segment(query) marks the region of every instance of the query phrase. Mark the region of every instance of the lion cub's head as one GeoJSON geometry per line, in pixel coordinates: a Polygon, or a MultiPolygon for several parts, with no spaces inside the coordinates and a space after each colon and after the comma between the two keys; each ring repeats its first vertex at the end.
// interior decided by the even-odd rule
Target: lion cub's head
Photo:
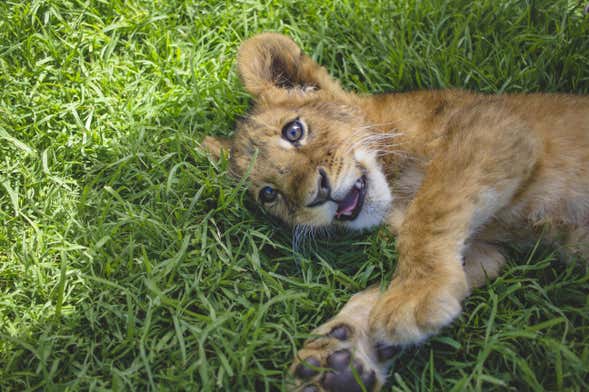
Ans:
{"type": "Polygon", "coordinates": [[[359,97],[342,90],[337,82],[331,78],[325,70],[302,52],[289,37],[266,32],[243,42],[238,55],[238,70],[245,87],[254,97],[253,110],[239,123],[232,139],[206,137],[202,144],[215,155],[219,155],[222,149],[229,149],[231,170],[238,175],[244,175],[251,165],[249,190],[262,207],[291,226],[303,225],[311,227],[338,225],[354,229],[363,229],[379,224],[385,216],[391,202],[391,194],[377,158],[377,153],[369,148],[373,137],[358,104],[359,97]]]}

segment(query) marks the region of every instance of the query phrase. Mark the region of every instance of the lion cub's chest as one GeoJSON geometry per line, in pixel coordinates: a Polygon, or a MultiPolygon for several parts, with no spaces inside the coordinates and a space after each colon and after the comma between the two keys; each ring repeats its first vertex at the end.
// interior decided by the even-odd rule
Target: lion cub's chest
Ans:
{"type": "Polygon", "coordinates": [[[386,222],[393,233],[397,233],[403,222],[408,205],[414,197],[421,185],[424,175],[424,171],[422,167],[416,163],[407,164],[399,173],[387,173],[387,176],[393,197],[392,207],[386,222]]]}

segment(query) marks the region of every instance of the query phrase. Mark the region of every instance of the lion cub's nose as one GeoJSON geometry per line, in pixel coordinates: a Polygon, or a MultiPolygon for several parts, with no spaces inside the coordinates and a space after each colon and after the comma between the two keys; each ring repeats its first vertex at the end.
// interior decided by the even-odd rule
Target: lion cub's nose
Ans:
{"type": "Polygon", "coordinates": [[[323,168],[318,169],[319,174],[317,190],[316,195],[312,202],[307,205],[307,207],[314,207],[320,205],[324,203],[330,199],[331,189],[329,181],[327,174],[323,168]]]}

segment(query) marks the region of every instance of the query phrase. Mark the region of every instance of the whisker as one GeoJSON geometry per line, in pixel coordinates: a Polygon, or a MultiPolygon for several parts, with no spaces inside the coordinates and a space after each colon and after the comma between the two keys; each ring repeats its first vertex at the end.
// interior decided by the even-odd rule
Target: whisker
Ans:
{"type": "Polygon", "coordinates": [[[352,135],[352,142],[347,145],[343,152],[347,153],[359,146],[364,146],[367,144],[386,144],[386,142],[403,135],[403,133],[390,131],[382,133],[374,133],[366,132],[365,130],[373,127],[370,126],[364,126],[366,127],[361,127],[355,130],[352,135]],[[356,137],[360,135],[360,137],[356,137]]]}

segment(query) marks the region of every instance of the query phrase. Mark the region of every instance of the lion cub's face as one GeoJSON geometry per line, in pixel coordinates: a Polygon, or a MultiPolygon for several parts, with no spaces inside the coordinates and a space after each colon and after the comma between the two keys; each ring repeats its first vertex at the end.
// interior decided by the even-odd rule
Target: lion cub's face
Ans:
{"type": "MultiPolygon", "coordinates": [[[[230,161],[233,172],[240,176],[249,172],[250,191],[255,199],[269,212],[291,225],[324,226],[339,225],[354,229],[363,229],[379,224],[385,216],[391,203],[391,195],[384,175],[376,158],[376,152],[366,147],[370,133],[360,112],[350,104],[352,99],[327,75],[326,71],[301,52],[294,42],[284,36],[273,34],[265,34],[246,41],[241,47],[238,59],[239,72],[246,87],[255,97],[254,107],[249,116],[238,123],[233,139],[223,143],[230,148],[230,161]]],[[[223,142],[218,139],[207,138],[205,142],[210,150],[219,151],[223,142]]]]}

